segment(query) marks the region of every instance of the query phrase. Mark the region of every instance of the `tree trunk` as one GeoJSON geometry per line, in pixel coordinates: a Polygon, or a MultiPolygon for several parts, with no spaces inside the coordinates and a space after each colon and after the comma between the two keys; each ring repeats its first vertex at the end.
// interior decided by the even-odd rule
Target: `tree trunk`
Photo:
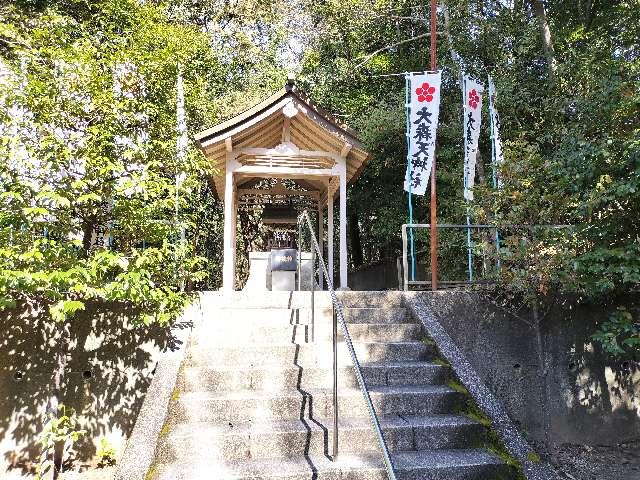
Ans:
{"type": "Polygon", "coordinates": [[[484,162],[483,164],[482,154],[478,148],[476,159],[476,174],[478,181],[478,183],[484,185],[486,181],[484,162]]]}
{"type": "Polygon", "coordinates": [[[540,409],[540,416],[542,423],[544,435],[545,448],[549,449],[550,443],[550,416],[549,407],[550,389],[547,363],[544,348],[544,342],[540,326],[542,319],[539,312],[538,300],[535,298],[532,306],[532,323],[535,331],[536,345],[536,351],[538,359],[539,369],[539,376],[541,384],[540,409]]]}
{"type": "Polygon", "coordinates": [[[350,234],[352,253],[352,258],[354,266],[357,267],[361,266],[363,263],[363,253],[361,241],[360,230],[358,220],[357,213],[353,212],[349,217],[350,229],[349,227],[350,234]]]}
{"type": "Polygon", "coordinates": [[[520,15],[522,13],[523,7],[523,0],[514,0],[512,10],[516,15],[520,15]]]}
{"type": "MultiPolygon", "coordinates": [[[[490,230],[480,230],[478,233],[483,249],[483,258],[482,262],[483,274],[487,273],[489,269],[489,250],[492,243],[492,236],[490,230]]],[[[476,174],[478,181],[476,184],[485,185],[486,183],[486,179],[485,168],[480,150],[478,149],[476,160],[476,174]]],[[[488,223],[488,219],[474,219],[474,223],[488,223]]]]}
{"type": "Polygon", "coordinates": [[[557,66],[550,29],[544,5],[542,0],[527,0],[533,11],[539,26],[544,51],[551,77],[555,74],[557,66]]]}
{"type": "Polygon", "coordinates": [[[453,43],[451,34],[450,29],[450,18],[449,11],[447,6],[443,4],[442,7],[443,11],[444,23],[444,32],[447,39],[448,47],[450,55],[454,64],[458,65],[460,67],[459,78],[459,83],[462,88],[462,75],[464,67],[462,63],[461,58],[453,48],[453,43]]]}
{"type": "Polygon", "coordinates": [[[91,221],[85,221],[82,226],[83,232],[83,237],[82,241],[83,249],[85,256],[89,256],[90,251],[94,245],[95,223],[91,221]]]}
{"type": "MultiPolygon", "coordinates": [[[[70,336],[69,323],[66,321],[59,326],[58,350],[56,357],[57,362],[56,369],[54,373],[54,389],[52,397],[50,399],[49,411],[57,417],[59,412],[60,400],[63,394],[64,379],[67,362],[68,347],[70,342],[70,336]]],[[[57,480],[62,467],[64,447],[64,442],[57,442],[54,446],[53,458],[52,479],[57,480]]]]}

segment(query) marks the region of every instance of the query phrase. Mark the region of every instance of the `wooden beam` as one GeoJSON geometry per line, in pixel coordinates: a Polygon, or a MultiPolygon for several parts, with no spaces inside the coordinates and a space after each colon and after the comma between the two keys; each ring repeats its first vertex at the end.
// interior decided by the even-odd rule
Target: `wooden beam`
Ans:
{"type": "Polygon", "coordinates": [[[311,191],[293,190],[273,188],[271,189],[252,189],[238,189],[238,195],[269,195],[276,196],[274,195],[291,196],[308,196],[314,198],[319,199],[319,191],[311,191]]]}
{"type": "Polygon", "coordinates": [[[331,196],[335,196],[335,194],[338,190],[339,186],[339,178],[333,177],[329,179],[328,186],[328,192],[331,196]]]}
{"type": "Polygon", "coordinates": [[[233,291],[235,288],[235,252],[236,248],[235,241],[236,220],[235,199],[235,187],[233,173],[233,153],[227,154],[227,166],[225,174],[224,220],[223,255],[223,291],[233,291]]]}
{"type": "Polygon", "coordinates": [[[340,154],[341,157],[346,158],[351,149],[352,149],[353,145],[347,142],[345,142],[340,154]]]}
{"type": "MultiPolygon", "coordinates": [[[[334,268],[334,222],[334,216],[333,195],[329,195],[327,199],[327,213],[328,217],[327,222],[327,257],[329,273],[329,277],[333,286],[334,268]]],[[[330,181],[327,186],[330,188],[330,181]]]]}
{"type": "Polygon", "coordinates": [[[271,177],[292,178],[310,176],[316,177],[321,176],[330,176],[334,175],[333,169],[311,168],[271,167],[243,165],[234,170],[239,174],[248,174],[258,176],[263,176],[267,178],[271,177]]]}
{"type": "MultiPolygon", "coordinates": [[[[323,246],[324,238],[324,209],[321,201],[318,195],[318,203],[317,207],[318,211],[318,238],[319,250],[324,262],[324,244],[323,246]]],[[[320,290],[324,289],[323,281],[324,283],[324,277],[321,270],[319,270],[318,275],[318,282],[320,290]]]]}
{"type": "Polygon", "coordinates": [[[290,142],[290,127],[291,121],[289,117],[285,116],[284,119],[283,123],[282,136],[281,140],[283,143],[286,142],[290,142]]]}
{"type": "Polygon", "coordinates": [[[290,101],[287,97],[278,102],[254,117],[224,133],[222,133],[206,141],[201,143],[201,147],[204,149],[228,137],[233,136],[266,119],[283,108],[283,106],[290,102],[290,101]]]}
{"type": "Polygon", "coordinates": [[[303,122],[294,121],[291,125],[291,133],[294,142],[302,146],[309,145],[305,148],[312,150],[331,149],[337,153],[341,147],[336,148],[333,143],[328,141],[328,136],[316,132],[304,126],[303,122]]]}
{"type": "Polygon", "coordinates": [[[350,133],[338,126],[333,124],[322,116],[314,111],[306,108],[302,105],[295,104],[298,110],[305,114],[308,119],[315,125],[322,128],[335,138],[343,138],[347,137],[359,148],[363,148],[362,144],[350,133]]]}
{"type": "MultiPolygon", "coordinates": [[[[273,149],[265,148],[241,148],[238,153],[240,154],[256,156],[270,156],[276,158],[279,156],[291,157],[292,153],[280,153],[273,149]]],[[[340,156],[334,153],[320,150],[307,150],[301,149],[294,155],[302,157],[323,157],[330,158],[336,161],[340,160],[340,156]]]]}
{"type": "Polygon", "coordinates": [[[225,139],[225,149],[227,153],[231,153],[233,149],[233,144],[232,137],[229,137],[225,139]]]}
{"type": "Polygon", "coordinates": [[[321,142],[322,145],[330,146],[333,151],[339,151],[343,143],[347,141],[343,135],[338,136],[326,130],[309,118],[305,116],[300,116],[300,118],[296,120],[295,124],[302,134],[312,139],[316,139],[321,142]]]}
{"type": "Polygon", "coordinates": [[[347,185],[346,169],[344,164],[342,164],[339,179],[339,254],[339,272],[340,288],[343,290],[348,290],[348,281],[347,277],[348,263],[347,242],[346,235],[346,226],[347,222],[346,217],[346,183],[347,185]]]}

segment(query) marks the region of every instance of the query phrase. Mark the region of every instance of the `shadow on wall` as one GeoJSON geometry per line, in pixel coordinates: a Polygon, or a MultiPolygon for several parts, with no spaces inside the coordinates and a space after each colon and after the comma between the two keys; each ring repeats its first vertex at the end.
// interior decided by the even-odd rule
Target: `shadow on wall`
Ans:
{"type": "Polygon", "coordinates": [[[552,370],[551,384],[557,395],[562,395],[563,406],[570,414],[566,421],[552,421],[552,426],[559,435],[571,437],[576,434],[590,444],[616,443],[640,439],[640,362],[628,360],[614,360],[601,350],[590,338],[596,328],[596,324],[608,317],[604,310],[593,306],[580,306],[559,319],[552,318],[544,328],[551,357],[561,368],[552,370]]]}
{"type": "MultiPolygon", "coordinates": [[[[372,291],[395,290],[401,289],[401,280],[398,276],[398,269],[396,263],[390,262],[383,262],[378,264],[362,266],[357,269],[348,273],[348,283],[350,288],[355,291],[372,291]]],[[[420,264],[420,266],[415,266],[418,273],[425,271],[424,265],[420,264]]],[[[423,280],[422,276],[417,275],[416,280],[423,280]]]]}
{"type": "MultiPolygon", "coordinates": [[[[77,461],[90,464],[103,437],[115,448],[118,458],[133,427],[156,364],[158,353],[167,348],[175,349],[179,346],[169,327],[135,325],[127,318],[127,312],[112,304],[90,304],[70,324],[70,339],[60,401],[77,412],[80,428],[88,431],[76,445],[77,461]]],[[[38,438],[45,422],[48,401],[54,393],[54,375],[60,339],[60,327],[46,318],[41,307],[24,305],[19,309],[0,313],[0,331],[4,333],[0,339],[0,452],[4,460],[4,467],[0,461],[0,472],[13,468],[19,468],[26,472],[33,469],[40,453],[38,438]]],[[[185,329],[189,325],[178,325],[185,329]]]]}
{"type": "Polygon", "coordinates": [[[456,291],[423,294],[423,298],[432,308],[447,331],[465,353],[485,382],[504,404],[512,419],[530,439],[548,446],[564,443],[582,443],[594,445],[612,445],[640,438],[640,363],[631,361],[616,361],[607,356],[590,338],[599,322],[608,316],[604,308],[592,305],[581,305],[566,301],[555,309],[541,322],[542,356],[540,356],[534,328],[527,322],[522,311],[516,315],[495,308],[490,302],[476,294],[456,291]]]}

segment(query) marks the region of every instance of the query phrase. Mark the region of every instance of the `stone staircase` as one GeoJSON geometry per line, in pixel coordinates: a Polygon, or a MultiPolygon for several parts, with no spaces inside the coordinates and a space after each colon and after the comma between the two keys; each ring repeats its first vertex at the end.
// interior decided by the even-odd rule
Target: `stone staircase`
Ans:
{"type": "MultiPolygon", "coordinates": [[[[156,453],[156,460],[147,478],[166,480],[180,479],[375,480],[387,478],[377,440],[341,334],[338,350],[339,372],[339,457],[332,462],[332,388],[331,303],[327,292],[316,292],[315,343],[311,342],[309,292],[273,292],[253,294],[238,291],[231,296],[209,293],[202,298],[203,319],[193,330],[156,453]]],[[[399,293],[353,293],[342,294],[346,320],[398,479],[451,480],[510,478],[511,469],[485,450],[469,448],[484,437],[484,426],[464,416],[452,414],[463,400],[463,395],[447,386],[448,368],[433,362],[434,349],[424,341],[421,327],[406,312],[399,293]]]]}

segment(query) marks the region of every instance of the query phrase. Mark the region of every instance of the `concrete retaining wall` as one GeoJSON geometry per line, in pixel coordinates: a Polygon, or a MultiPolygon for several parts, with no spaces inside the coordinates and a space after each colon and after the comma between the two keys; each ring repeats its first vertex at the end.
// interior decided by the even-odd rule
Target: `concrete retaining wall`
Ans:
{"type": "MultiPolygon", "coordinates": [[[[102,438],[106,438],[119,457],[134,425],[161,350],[179,348],[178,342],[169,327],[133,325],[127,319],[126,314],[113,305],[89,305],[70,326],[71,340],[65,374],[66,384],[61,396],[62,403],[76,410],[80,421],[79,427],[88,432],[79,442],[77,448],[79,464],[95,463],[95,454],[102,438]]],[[[14,311],[0,313],[0,442],[0,478],[8,468],[27,470],[38,460],[39,448],[37,441],[45,420],[45,410],[54,388],[53,376],[58,348],[56,326],[46,322],[37,307],[22,306],[14,311]]]]}
{"type": "Polygon", "coordinates": [[[423,299],[434,311],[449,334],[463,351],[483,380],[498,397],[520,429],[534,442],[549,441],[558,444],[566,442],[599,445],[615,444],[640,438],[640,365],[636,362],[611,361],[589,338],[596,329],[596,323],[607,316],[604,308],[591,305],[576,305],[566,301],[563,308],[559,306],[542,321],[543,363],[547,365],[546,373],[539,360],[535,331],[527,322],[527,312],[520,312],[519,317],[494,307],[478,295],[455,291],[422,294],[423,299]]]}

